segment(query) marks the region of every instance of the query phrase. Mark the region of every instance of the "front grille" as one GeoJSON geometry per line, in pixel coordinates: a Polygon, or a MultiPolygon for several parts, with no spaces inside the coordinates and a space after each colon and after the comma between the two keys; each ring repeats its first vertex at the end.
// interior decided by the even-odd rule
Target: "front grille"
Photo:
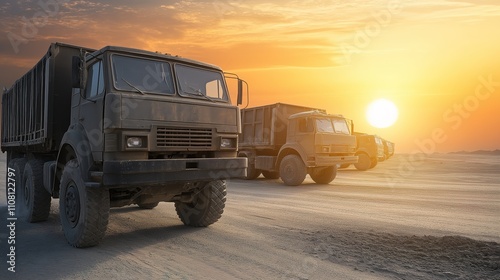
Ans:
{"type": "Polygon", "coordinates": [[[212,147],[212,129],[188,128],[177,128],[161,127],[157,127],[157,147],[176,148],[208,148],[212,147]]]}

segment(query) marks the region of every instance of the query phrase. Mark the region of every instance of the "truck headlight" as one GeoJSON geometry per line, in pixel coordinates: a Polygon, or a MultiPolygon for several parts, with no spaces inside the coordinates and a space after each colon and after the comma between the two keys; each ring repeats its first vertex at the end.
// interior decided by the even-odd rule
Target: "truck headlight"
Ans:
{"type": "Polygon", "coordinates": [[[330,147],[328,146],[323,146],[322,148],[322,152],[325,153],[329,153],[330,151],[330,147]]]}
{"type": "Polygon", "coordinates": [[[126,143],[128,148],[141,148],[143,144],[143,141],[141,137],[128,137],[126,143]]]}
{"type": "Polygon", "coordinates": [[[220,144],[220,148],[223,149],[236,149],[236,138],[221,138],[220,144]]]}

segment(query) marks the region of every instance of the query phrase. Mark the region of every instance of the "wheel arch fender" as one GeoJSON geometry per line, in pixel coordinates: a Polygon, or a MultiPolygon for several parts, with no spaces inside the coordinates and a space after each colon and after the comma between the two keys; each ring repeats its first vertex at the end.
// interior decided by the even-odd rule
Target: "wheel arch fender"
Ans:
{"type": "Polygon", "coordinates": [[[83,181],[89,181],[89,171],[94,162],[93,159],[91,148],[86,132],[82,126],[77,124],[78,125],[71,125],[62,138],[59,151],[57,156],[54,180],[52,187],[52,193],[58,196],[60,182],[63,170],[67,162],[73,159],[77,159],[83,181]]]}
{"type": "Polygon", "coordinates": [[[300,146],[294,145],[286,145],[282,146],[279,152],[278,157],[276,162],[276,166],[279,168],[280,165],[283,158],[288,155],[294,154],[300,157],[306,166],[307,166],[306,161],[307,163],[307,156],[306,154],[300,146]]]}

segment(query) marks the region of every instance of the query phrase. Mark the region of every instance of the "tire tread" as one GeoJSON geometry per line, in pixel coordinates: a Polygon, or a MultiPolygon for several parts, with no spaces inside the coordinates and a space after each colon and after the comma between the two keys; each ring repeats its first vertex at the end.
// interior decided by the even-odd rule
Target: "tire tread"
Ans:
{"type": "Polygon", "coordinates": [[[207,184],[198,195],[208,194],[208,205],[205,207],[200,209],[196,209],[196,205],[190,205],[189,203],[175,202],[175,208],[178,216],[185,225],[196,227],[206,227],[218,221],[221,217],[224,211],[227,193],[225,181],[219,180],[207,183],[207,184]],[[204,189],[209,187],[209,190],[204,189]]]}

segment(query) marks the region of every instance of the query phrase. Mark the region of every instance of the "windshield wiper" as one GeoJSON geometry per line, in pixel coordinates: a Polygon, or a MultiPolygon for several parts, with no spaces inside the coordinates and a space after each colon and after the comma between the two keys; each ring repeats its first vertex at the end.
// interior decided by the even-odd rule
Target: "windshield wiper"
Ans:
{"type": "Polygon", "coordinates": [[[122,77],[121,79],[128,85],[136,90],[143,95],[145,95],[145,93],[137,87],[132,84],[124,78],[122,77]]]}
{"type": "Polygon", "coordinates": [[[200,89],[196,89],[188,85],[189,89],[193,90],[191,91],[193,92],[188,91],[188,92],[184,91],[182,92],[192,95],[199,96],[203,97],[208,100],[215,103],[216,101],[210,97],[203,94],[200,89]]]}

